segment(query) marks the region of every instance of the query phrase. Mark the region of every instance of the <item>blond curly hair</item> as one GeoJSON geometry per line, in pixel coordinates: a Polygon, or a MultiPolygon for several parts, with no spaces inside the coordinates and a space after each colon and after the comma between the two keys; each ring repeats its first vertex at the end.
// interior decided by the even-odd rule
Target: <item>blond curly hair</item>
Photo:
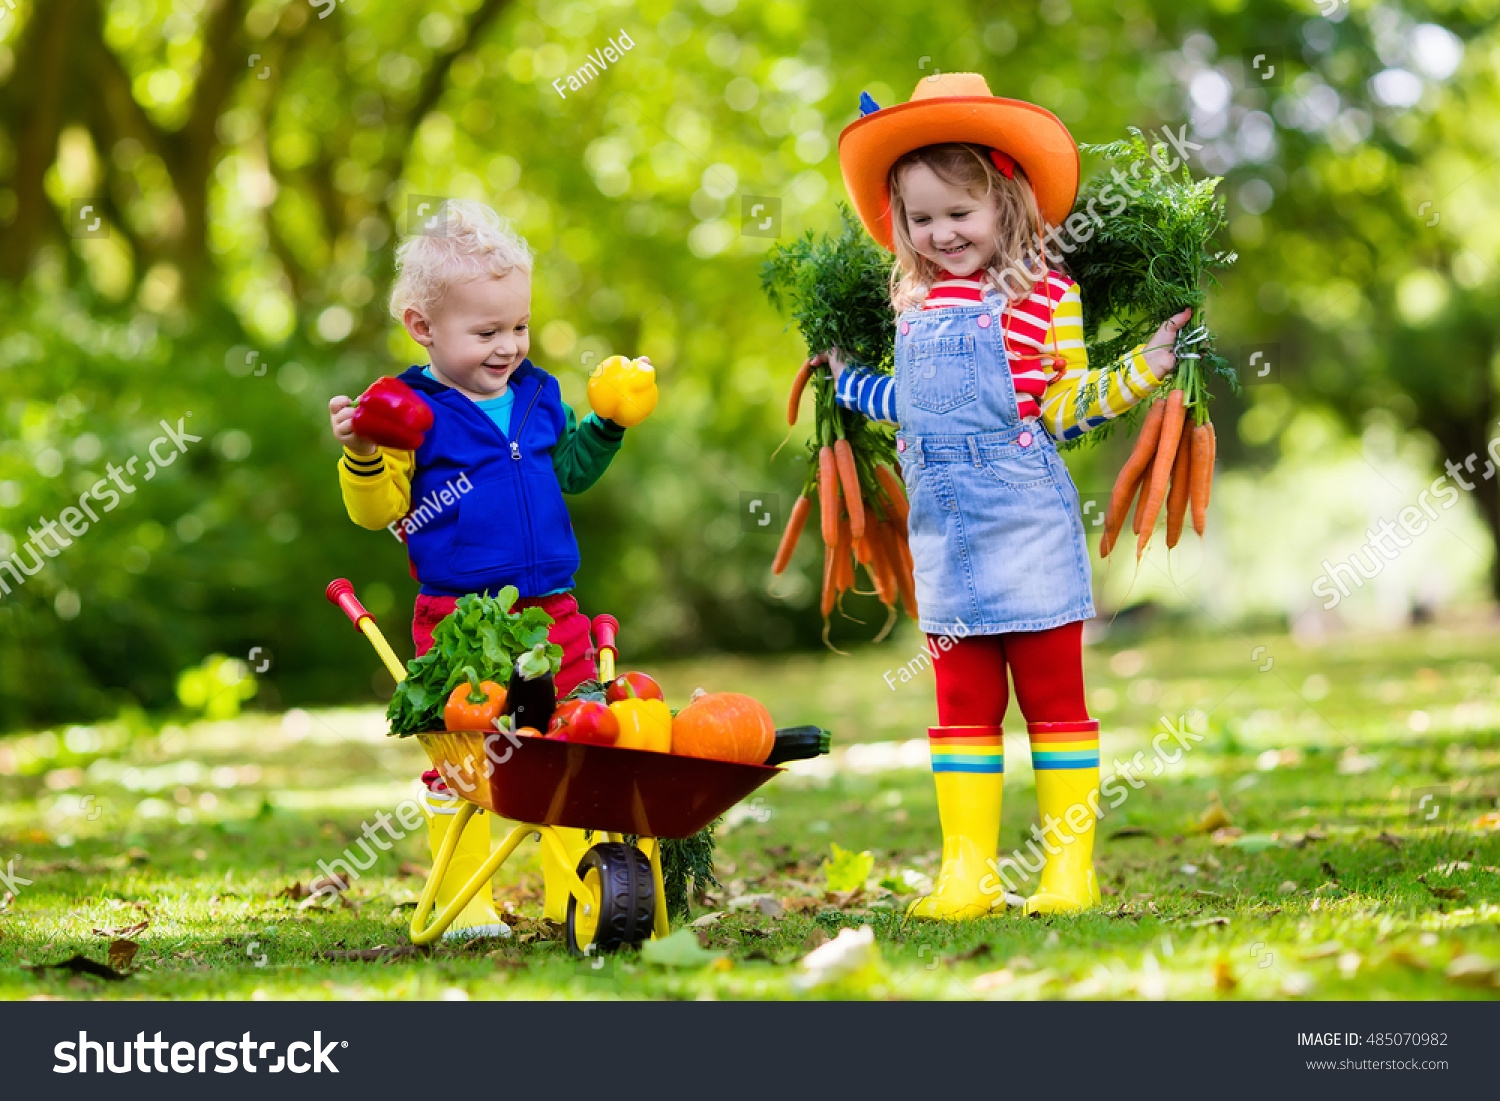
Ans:
{"type": "MultiPolygon", "coordinates": [[[[890,278],[891,305],[899,313],[916,306],[926,298],[938,276],[939,267],[916,250],[910,235],[900,177],[902,170],[922,163],[948,185],[961,187],[977,199],[993,199],[997,205],[996,232],[991,263],[983,269],[988,283],[1012,302],[1026,298],[1034,284],[1044,278],[1047,262],[1041,251],[1041,236],[1050,228],[1041,217],[1032,188],[1018,163],[1014,170],[1014,179],[1007,179],[995,166],[986,147],[970,143],[941,143],[914,149],[894,162],[888,178],[896,259],[890,278]]],[[[987,242],[973,242],[982,248],[987,242]]]]}
{"type": "Polygon", "coordinates": [[[485,204],[474,200],[446,199],[439,209],[440,228],[432,233],[407,237],[397,248],[395,258],[397,276],[391,292],[389,310],[400,321],[409,307],[428,317],[449,287],[487,275],[503,277],[518,269],[530,276],[536,251],[514,229],[512,223],[485,204]]]}

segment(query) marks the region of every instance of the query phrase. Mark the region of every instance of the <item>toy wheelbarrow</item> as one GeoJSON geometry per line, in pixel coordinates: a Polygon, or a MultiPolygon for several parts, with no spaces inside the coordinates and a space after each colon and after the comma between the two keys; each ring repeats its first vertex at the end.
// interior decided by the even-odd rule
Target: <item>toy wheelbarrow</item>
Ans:
{"type": "MultiPolygon", "coordinates": [[[[420,945],[436,940],[528,836],[535,836],[557,861],[569,893],[566,921],[567,942],[573,954],[603,953],[669,933],[659,840],[689,838],[778,773],[780,768],[562,741],[498,731],[441,731],[415,734],[450,790],[464,801],[447,833],[410,924],[411,941],[420,945]],[[479,808],[518,823],[442,912],[425,925],[463,829],[479,808]],[[582,828],[603,835],[573,868],[558,827],[582,828]]],[[[327,594],[369,639],[398,683],[407,674],[346,579],[330,583],[327,594]]],[[[593,620],[601,681],[614,679],[616,619],[603,614],[593,620]]]]}

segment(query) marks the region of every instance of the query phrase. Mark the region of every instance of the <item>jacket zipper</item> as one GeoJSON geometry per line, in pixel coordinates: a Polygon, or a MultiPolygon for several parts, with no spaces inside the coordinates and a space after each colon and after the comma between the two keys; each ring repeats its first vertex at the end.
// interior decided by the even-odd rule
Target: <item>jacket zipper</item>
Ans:
{"type": "Polygon", "coordinates": [[[522,457],[518,440],[540,393],[540,385],[533,395],[532,401],[527,410],[519,429],[513,434],[510,443],[511,456],[513,460],[519,462],[522,457]]]}

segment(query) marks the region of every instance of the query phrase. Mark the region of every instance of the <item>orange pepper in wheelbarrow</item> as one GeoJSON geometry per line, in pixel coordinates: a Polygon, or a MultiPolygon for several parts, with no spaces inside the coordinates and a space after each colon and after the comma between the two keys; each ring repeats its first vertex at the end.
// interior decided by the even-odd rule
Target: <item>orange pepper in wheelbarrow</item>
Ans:
{"type": "Polygon", "coordinates": [[[496,719],[502,714],[506,700],[506,689],[494,681],[480,681],[472,666],[465,666],[466,682],[458,684],[449,695],[444,708],[444,725],[447,730],[492,730],[496,719]]]}

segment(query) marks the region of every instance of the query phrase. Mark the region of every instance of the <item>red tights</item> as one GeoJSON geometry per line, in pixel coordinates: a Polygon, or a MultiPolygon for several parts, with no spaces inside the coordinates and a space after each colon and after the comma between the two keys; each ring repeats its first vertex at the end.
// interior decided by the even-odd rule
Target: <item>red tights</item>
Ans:
{"type": "Polygon", "coordinates": [[[934,635],[929,637],[937,684],[938,720],[943,726],[981,726],[1001,724],[1008,706],[1006,667],[1010,665],[1018,704],[1025,719],[1030,723],[1081,721],[1089,718],[1085,700],[1081,656],[1082,621],[1042,631],[970,637],[954,640],[951,649],[942,652],[934,635]]]}

